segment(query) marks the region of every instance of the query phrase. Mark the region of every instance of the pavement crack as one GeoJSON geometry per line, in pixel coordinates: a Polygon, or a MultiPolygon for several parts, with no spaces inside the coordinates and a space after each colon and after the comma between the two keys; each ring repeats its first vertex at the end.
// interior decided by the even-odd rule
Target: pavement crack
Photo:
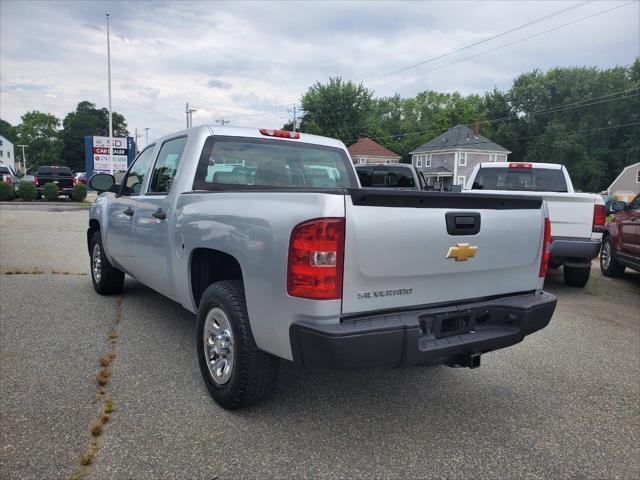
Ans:
{"type": "Polygon", "coordinates": [[[115,409],[113,400],[109,396],[108,386],[113,373],[113,368],[117,355],[116,348],[119,336],[117,328],[123,318],[122,306],[124,297],[120,296],[116,298],[116,315],[108,330],[107,345],[107,352],[98,358],[99,369],[95,376],[97,409],[96,416],[89,426],[88,440],[79,458],[79,465],[72,470],[70,480],[78,480],[90,474],[90,468],[93,464],[101,448],[101,438],[109,421],[110,421],[115,409]]]}

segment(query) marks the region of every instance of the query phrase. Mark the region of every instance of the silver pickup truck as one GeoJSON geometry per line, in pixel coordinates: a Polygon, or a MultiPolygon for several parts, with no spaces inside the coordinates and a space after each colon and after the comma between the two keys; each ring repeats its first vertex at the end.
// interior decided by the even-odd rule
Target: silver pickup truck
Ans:
{"type": "Polygon", "coordinates": [[[200,126],[163,137],[141,152],[118,185],[110,174],[94,175],[89,184],[101,193],[91,207],[87,238],[93,284],[98,294],[120,293],[126,273],[197,315],[196,341],[197,357],[206,388],[221,406],[232,409],[253,404],[266,397],[276,382],[280,358],[296,362],[305,367],[335,369],[421,365],[479,366],[481,354],[515,344],[550,323],[557,298],[541,290],[549,256],[550,225],[543,200],[533,197],[361,189],[345,146],[338,140],[279,130],[200,126]]]}

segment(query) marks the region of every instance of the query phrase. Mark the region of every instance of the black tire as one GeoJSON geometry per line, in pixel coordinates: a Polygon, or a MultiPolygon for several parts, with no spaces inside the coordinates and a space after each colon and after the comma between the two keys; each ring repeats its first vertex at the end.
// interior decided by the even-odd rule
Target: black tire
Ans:
{"type": "Polygon", "coordinates": [[[195,344],[200,370],[205,384],[212,398],[225,409],[233,410],[257,404],[269,396],[276,384],[279,367],[279,358],[258,349],[251,331],[242,282],[237,280],[215,282],[205,290],[200,301],[197,318],[195,344]],[[204,343],[204,334],[207,317],[214,308],[222,310],[226,316],[233,338],[233,353],[232,368],[228,380],[224,383],[217,382],[209,370],[207,356],[204,343]]]}
{"type": "Polygon", "coordinates": [[[612,277],[618,277],[623,275],[626,267],[618,263],[615,256],[615,252],[611,238],[607,236],[603,240],[603,242],[600,257],[600,265],[601,271],[605,276],[612,277]],[[608,266],[606,264],[608,258],[608,266]]]}
{"type": "Polygon", "coordinates": [[[570,286],[577,287],[585,287],[589,279],[590,275],[591,267],[589,266],[585,268],[570,267],[565,265],[563,269],[564,277],[565,284],[570,286]]]}
{"type": "Polygon", "coordinates": [[[92,281],[95,291],[102,295],[106,295],[117,294],[122,292],[125,274],[117,268],[113,267],[105,256],[100,231],[96,231],[92,236],[90,252],[90,268],[92,281]],[[100,274],[97,280],[97,274],[94,268],[94,257],[96,246],[99,247],[100,265],[100,274]]]}

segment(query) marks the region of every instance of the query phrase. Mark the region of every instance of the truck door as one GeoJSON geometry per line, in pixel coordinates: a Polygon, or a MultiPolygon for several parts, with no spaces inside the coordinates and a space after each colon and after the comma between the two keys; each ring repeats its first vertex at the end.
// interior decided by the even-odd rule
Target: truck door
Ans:
{"type": "Polygon", "coordinates": [[[170,280],[171,276],[169,270],[169,256],[173,251],[173,237],[170,218],[174,215],[171,189],[187,139],[186,135],[165,141],[161,147],[154,165],[146,193],[140,196],[134,220],[134,245],[135,257],[134,262],[136,275],[139,280],[157,291],[172,298],[172,285],[170,280]]]}
{"type": "Polygon", "coordinates": [[[154,147],[151,145],[138,155],[122,180],[121,193],[109,202],[108,221],[108,227],[106,231],[105,247],[109,255],[125,270],[135,276],[133,261],[134,252],[133,237],[133,224],[137,206],[137,199],[139,198],[144,181],[150,166],[154,147]]]}
{"type": "Polygon", "coordinates": [[[622,217],[620,224],[621,246],[622,253],[636,258],[640,258],[640,196],[636,196],[636,197],[623,213],[624,214],[617,214],[622,217]]]}

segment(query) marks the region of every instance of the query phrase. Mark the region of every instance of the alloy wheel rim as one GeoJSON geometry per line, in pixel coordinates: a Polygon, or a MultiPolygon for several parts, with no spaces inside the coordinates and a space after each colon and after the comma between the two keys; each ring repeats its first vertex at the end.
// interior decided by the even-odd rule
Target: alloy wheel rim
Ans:
{"type": "Polygon", "coordinates": [[[95,282],[99,283],[101,278],[102,272],[102,265],[101,250],[99,244],[96,243],[93,248],[92,261],[92,272],[95,282]]]}
{"type": "Polygon", "coordinates": [[[235,352],[233,335],[229,321],[227,316],[222,309],[215,307],[209,311],[205,320],[205,324],[203,332],[203,341],[205,361],[207,365],[210,376],[216,383],[222,385],[227,383],[232,375],[235,357],[235,352]]]}
{"type": "Polygon", "coordinates": [[[611,248],[609,243],[605,242],[602,249],[601,255],[601,259],[602,265],[605,270],[609,268],[610,263],[611,259],[611,248]]]}

